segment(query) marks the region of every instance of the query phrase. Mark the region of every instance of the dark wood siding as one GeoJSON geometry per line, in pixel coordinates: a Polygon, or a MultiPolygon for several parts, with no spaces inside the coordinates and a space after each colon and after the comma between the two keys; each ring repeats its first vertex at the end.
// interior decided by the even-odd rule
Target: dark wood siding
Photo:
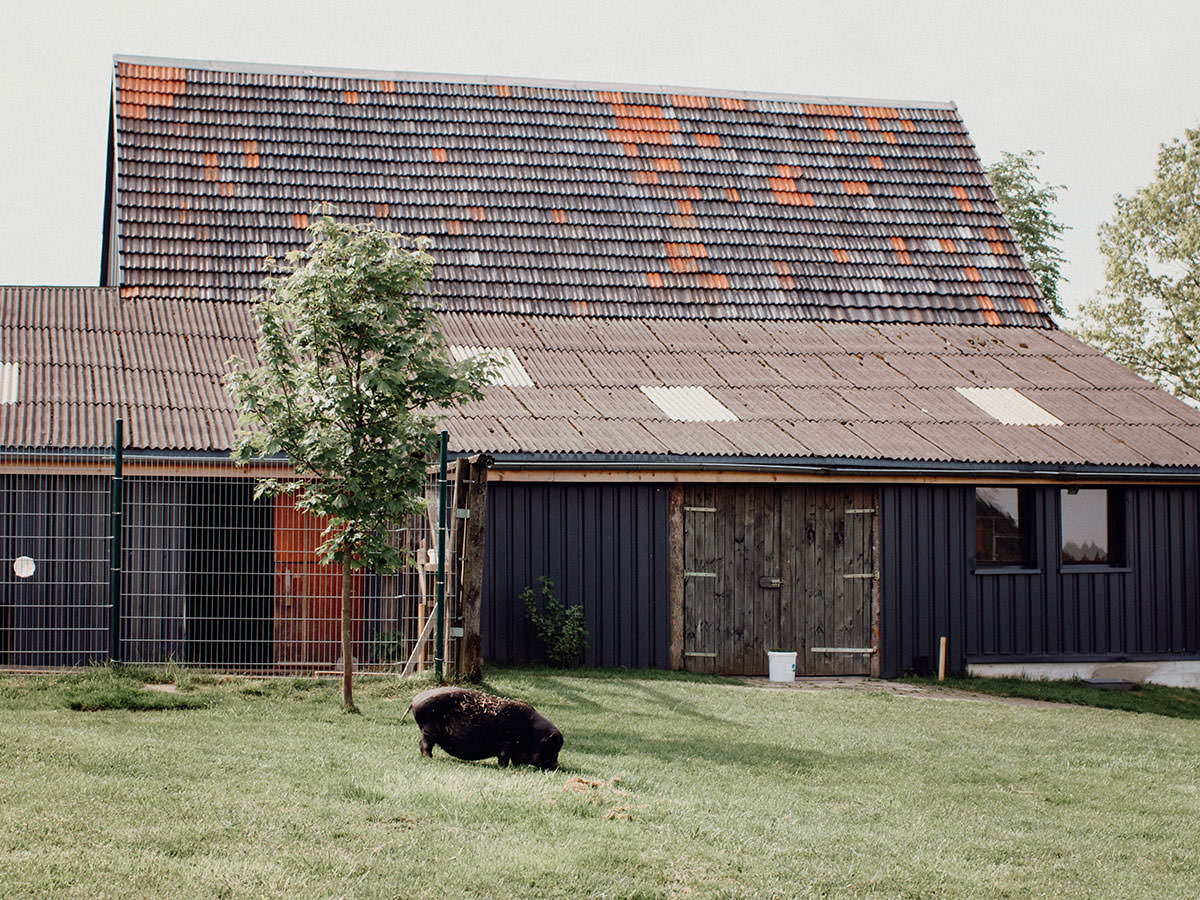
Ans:
{"type": "Polygon", "coordinates": [[[633,484],[549,484],[500,482],[489,486],[488,521],[482,625],[485,659],[500,663],[522,663],[538,660],[542,653],[517,595],[544,574],[551,577],[563,602],[584,605],[589,635],[585,664],[604,667],[665,668],[668,664],[668,487],[633,484]]]}
{"type": "Polygon", "coordinates": [[[268,498],[253,500],[255,483],[248,479],[196,479],[187,484],[189,511],[187,534],[187,661],[216,666],[266,666],[273,663],[273,560],[272,501],[268,498]]]}
{"type": "Polygon", "coordinates": [[[1034,487],[1034,534],[1037,550],[1036,567],[1026,571],[992,572],[974,571],[974,492],[970,486],[888,486],[881,489],[882,605],[882,675],[891,676],[935,666],[939,636],[948,636],[950,668],[960,670],[968,660],[985,661],[1200,655],[1200,489],[1189,487],[1131,487],[1125,489],[1126,567],[1073,569],[1060,566],[1058,488],[1034,487]]]}
{"type": "Polygon", "coordinates": [[[125,659],[149,662],[185,661],[187,589],[188,482],[177,479],[127,477],[125,481],[123,578],[122,591],[122,652],[125,659]]]}
{"type": "Polygon", "coordinates": [[[0,664],[15,666],[70,666],[108,658],[109,640],[109,479],[97,476],[47,475],[4,475],[0,477],[0,664]],[[26,555],[35,561],[36,571],[27,579],[14,575],[13,560],[26,555]]]}

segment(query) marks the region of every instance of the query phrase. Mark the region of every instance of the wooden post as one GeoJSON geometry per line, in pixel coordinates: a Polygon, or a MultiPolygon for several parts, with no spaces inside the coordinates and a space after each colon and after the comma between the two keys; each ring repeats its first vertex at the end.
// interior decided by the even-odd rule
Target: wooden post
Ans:
{"type": "Polygon", "coordinates": [[[943,635],[940,639],[938,674],[938,678],[939,682],[944,681],[945,677],[947,646],[947,637],[943,635]]]}
{"type": "Polygon", "coordinates": [[[882,644],[881,640],[882,590],[881,582],[882,574],[882,563],[880,551],[881,511],[881,490],[877,487],[872,494],[872,508],[876,511],[870,516],[871,530],[870,540],[871,548],[870,571],[878,573],[879,577],[874,578],[871,583],[871,608],[870,645],[873,650],[869,664],[870,677],[881,678],[882,662],[882,644]]]}
{"type": "MultiPolygon", "coordinates": [[[[427,543],[423,539],[420,544],[418,562],[416,570],[419,602],[417,608],[417,639],[410,662],[414,661],[418,671],[425,671],[427,652],[426,646],[429,628],[428,623],[433,621],[433,610],[429,600],[430,594],[427,583],[427,576],[429,568],[427,543]]],[[[404,675],[412,669],[407,664],[404,675]]]]}
{"type": "MultiPolygon", "coordinates": [[[[461,618],[462,604],[461,596],[462,586],[461,556],[462,536],[465,528],[459,511],[465,498],[466,487],[465,482],[468,476],[468,459],[458,457],[454,462],[454,470],[450,495],[450,517],[448,537],[448,545],[446,549],[447,607],[445,613],[446,628],[443,637],[442,656],[448,663],[450,658],[452,623],[461,618]]],[[[460,654],[455,654],[455,673],[461,672],[460,654]]],[[[458,645],[461,650],[461,638],[458,645]]]]}
{"type": "Polygon", "coordinates": [[[438,523],[437,532],[438,566],[436,578],[435,670],[438,683],[443,681],[445,626],[446,548],[447,516],[447,455],[448,433],[443,429],[440,439],[440,456],[438,486],[438,523]]]}
{"type": "Polygon", "coordinates": [[[467,479],[466,506],[470,514],[465,524],[465,537],[463,543],[460,597],[464,634],[461,646],[461,674],[470,681],[480,681],[482,676],[481,605],[482,596],[487,507],[487,473],[492,458],[478,455],[470,460],[467,479]]]}
{"type": "Polygon", "coordinates": [[[668,567],[669,589],[668,597],[669,607],[669,668],[678,671],[684,669],[684,544],[683,487],[672,486],[669,495],[669,552],[668,567]]]}

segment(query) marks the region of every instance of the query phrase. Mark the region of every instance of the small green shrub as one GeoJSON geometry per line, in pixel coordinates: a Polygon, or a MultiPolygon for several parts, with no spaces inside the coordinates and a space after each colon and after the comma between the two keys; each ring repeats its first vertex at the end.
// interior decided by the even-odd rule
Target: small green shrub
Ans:
{"type": "Polygon", "coordinates": [[[544,646],[547,659],[553,667],[567,668],[579,665],[586,647],[588,637],[583,607],[579,605],[567,606],[557,597],[552,579],[545,574],[539,577],[543,612],[538,612],[533,589],[530,585],[521,592],[520,599],[524,604],[528,617],[544,646]]]}

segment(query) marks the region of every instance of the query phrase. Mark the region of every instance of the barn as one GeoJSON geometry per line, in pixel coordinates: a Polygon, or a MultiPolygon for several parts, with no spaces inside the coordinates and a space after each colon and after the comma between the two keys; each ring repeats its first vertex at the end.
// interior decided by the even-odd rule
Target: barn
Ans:
{"type": "MultiPolygon", "coordinates": [[[[796,650],[801,673],[897,675],[930,668],[944,636],[952,670],[1013,666],[1079,674],[1117,663],[1155,666],[1170,679],[1200,664],[1200,414],[1055,327],[986,179],[954,104],[813,97],[117,57],[100,286],[45,315],[48,330],[87,335],[92,307],[113,310],[103,326],[125,350],[111,370],[142,373],[135,401],[95,390],[76,415],[102,422],[122,409],[141,448],[215,460],[227,451],[232,411],[219,386],[228,347],[253,338],[251,314],[267,259],[304,245],[314,208],[332,202],[340,216],[430,238],[437,265],[428,292],[452,351],[461,358],[488,349],[506,362],[483,401],[445,413],[453,453],[490,455],[481,635],[488,660],[530,662],[539,652],[517,595],[544,574],[587,613],[590,664],[761,675],[770,649],[796,650]]],[[[66,437],[30,429],[29,408],[52,387],[30,381],[1,412],[6,447],[54,451],[66,437]]],[[[72,340],[54,366],[84,374],[96,363],[87,339],[72,340]]]]}

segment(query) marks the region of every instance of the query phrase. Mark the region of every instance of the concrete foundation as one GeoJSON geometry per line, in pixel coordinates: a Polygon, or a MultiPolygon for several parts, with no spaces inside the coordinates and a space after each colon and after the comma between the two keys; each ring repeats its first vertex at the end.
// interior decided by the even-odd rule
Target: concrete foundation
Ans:
{"type": "Polygon", "coordinates": [[[1034,680],[1061,680],[1097,678],[1118,678],[1137,683],[1147,682],[1169,686],[1200,689],[1200,660],[1169,660],[1165,661],[1043,663],[1003,663],[969,664],[967,670],[969,675],[985,677],[1022,677],[1034,680]]]}

